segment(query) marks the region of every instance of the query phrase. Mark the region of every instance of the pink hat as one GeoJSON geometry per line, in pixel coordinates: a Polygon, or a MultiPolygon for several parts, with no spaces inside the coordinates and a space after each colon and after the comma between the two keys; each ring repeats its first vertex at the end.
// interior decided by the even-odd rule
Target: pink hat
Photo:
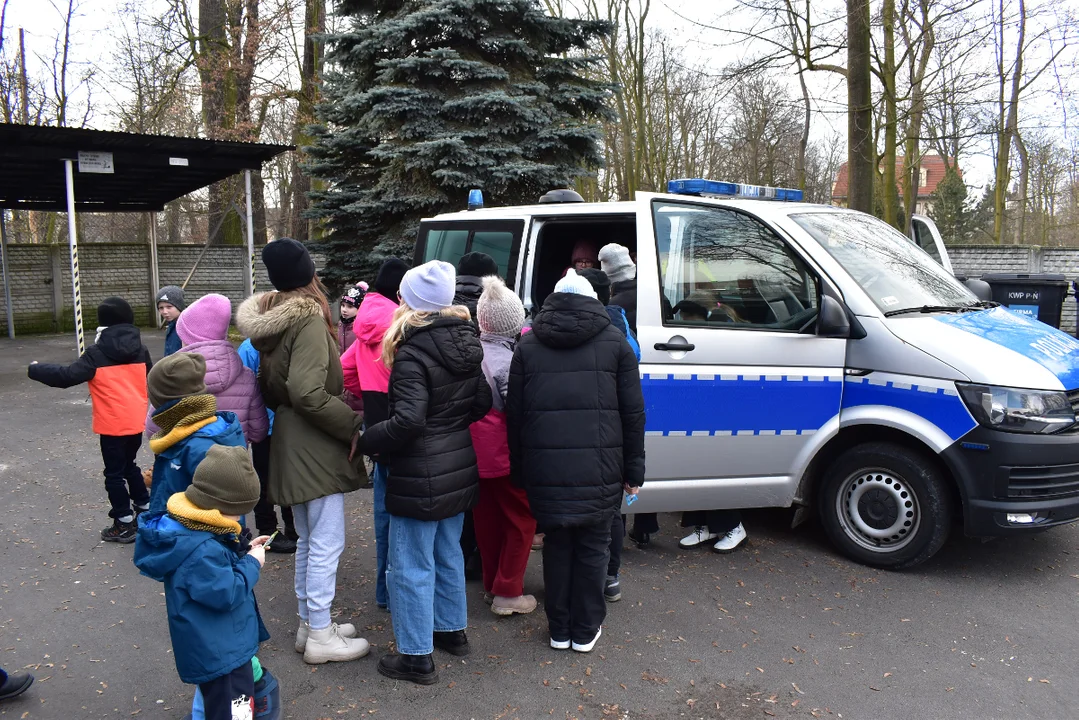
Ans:
{"type": "Polygon", "coordinates": [[[221,294],[209,294],[200,298],[185,309],[177,322],[176,330],[184,345],[205,341],[226,339],[232,315],[231,301],[221,294]]]}

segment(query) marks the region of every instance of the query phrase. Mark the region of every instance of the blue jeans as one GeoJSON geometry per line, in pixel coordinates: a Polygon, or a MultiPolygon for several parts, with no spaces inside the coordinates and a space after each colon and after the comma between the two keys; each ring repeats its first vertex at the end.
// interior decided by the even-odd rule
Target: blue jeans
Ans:
{"type": "Polygon", "coordinates": [[[381,608],[388,608],[389,596],[386,583],[386,572],[389,541],[390,516],[386,511],[385,499],[389,469],[386,463],[376,463],[373,472],[374,519],[376,546],[376,561],[377,565],[376,588],[376,603],[381,608]]]}
{"type": "Polygon", "coordinates": [[[394,633],[399,653],[409,655],[426,655],[433,652],[433,633],[463,630],[468,626],[463,557],[459,542],[464,517],[462,513],[440,521],[425,521],[390,515],[390,540],[386,579],[390,595],[394,633]]]}

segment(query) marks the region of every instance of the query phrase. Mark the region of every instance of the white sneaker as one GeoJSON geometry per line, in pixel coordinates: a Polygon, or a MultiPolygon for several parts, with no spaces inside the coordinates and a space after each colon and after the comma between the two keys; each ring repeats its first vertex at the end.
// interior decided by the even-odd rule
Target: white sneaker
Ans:
{"type": "Polygon", "coordinates": [[[602,627],[597,629],[595,637],[589,642],[585,644],[572,643],[572,650],[582,653],[589,653],[595,646],[602,633],[602,627]]]}
{"type": "Polygon", "coordinates": [[[571,645],[571,641],[568,640],[562,641],[551,638],[550,643],[551,648],[558,650],[563,650],[570,649],[571,645]]]}
{"type": "Polygon", "coordinates": [[[304,661],[309,664],[322,664],[328,662],[340,662],[358,659],[368,654],[370,647],[368,641],[362,638],[346,638],[341,636],[336,626],[332,625],[320,630],[310,629],[303,657],[304,661]]]}
{"type": "Polygon", "coordinates": [[[715,533],[711,533],[706,526],[697,526],[693,532],[680,540],[678,545],[682,548],[691,548],[720,537],[715,533]]]}
{"type": "Polygon", "coordinates": [[[720,538],[713,547],[713,552],[724,554],[730,553],[737,549],[747,538],[747,534],[742,524],[740,522],[738,525],[720,538]]]}
{"type": "MultiPolygon", "coordinates": [[[[305,622],[301,622],[297,631],[294,648],[297,653],[304,653],[310,629],[309,624],[305,622]]],[[[344,638],[353,638],[358,636],[358,632],[354,625],[349,623],[341,624],[334,623],[330,626],[336,629],[337,634],[344,638]]]]}

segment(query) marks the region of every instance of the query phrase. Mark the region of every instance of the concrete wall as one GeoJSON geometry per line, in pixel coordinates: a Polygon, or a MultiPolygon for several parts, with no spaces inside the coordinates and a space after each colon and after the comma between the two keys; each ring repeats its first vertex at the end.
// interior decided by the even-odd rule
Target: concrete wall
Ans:
{"type": "MultiPolygon", "coordinates": [[[[960,245],[947,248],[954,268],[957,275],[978,276],[989,273],[1041,273],[1064,274],[1069,281],[1079,280],[1079,250],[1072,248],[1046,248],[1035,246],[989,246],[960,245]]],[[[1067,297],[1062,308],[1061,328],[1074,334],[1076,330],[1077,308],[1075,297],[1067,297]]]]}
{"type": "MultiPolygon", "coordinates": [[[[16,334],[73,330],[71,275],[67,245],[27,245],[13,244],[8,246],[8,264],[16,334]]],[[[136,323],[153,325],[154,307],[148,244],[84,243],[79,250],[84,327],[89,334],[96,325],[96,307],[106,297],[118,295],[128,300],[136,314],[136,323]]],[[[184,293],[188,303],[208,293],[215,292],[228,296],[236,307],[246,294],[246,247],[229,246],[208,248],[187,286],[184,293]]],[[[183,285],[203,249],[200,245],[162,245],[158,247],[159,285],[183,285]]],[[[256,249],[255,279],[256,291],[270,289],[265,267],[258,258],[261,253],[256,249]]],[[[5,299],[0,294],[0,333],[7,334],[5,299]]]]}

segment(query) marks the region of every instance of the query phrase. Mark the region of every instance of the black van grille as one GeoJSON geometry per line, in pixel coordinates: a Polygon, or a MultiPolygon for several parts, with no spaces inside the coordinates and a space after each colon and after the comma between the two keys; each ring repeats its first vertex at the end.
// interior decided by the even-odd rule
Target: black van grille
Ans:
{"type": "Polygon", "coordinates": [[[1008,468],[1008,497],[1020,499],[1037,498],[1055,498],[1075,496],[1079,495],[1079,463],[1055,466],[1014,467],[1008,468]]]}

